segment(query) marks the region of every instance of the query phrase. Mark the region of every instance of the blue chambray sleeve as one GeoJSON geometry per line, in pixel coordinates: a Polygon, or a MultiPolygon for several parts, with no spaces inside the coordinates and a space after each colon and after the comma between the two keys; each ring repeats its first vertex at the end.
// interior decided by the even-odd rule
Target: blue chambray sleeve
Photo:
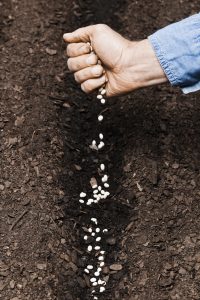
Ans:
{"type": "Polygon", "coordinates": [[[185,94],[199,90],[200,90],[200,12],[179,22],[170,25],[164,28],[159,30],[150,36],[148,38],[151,43],[153,47],[157,57],[163,69],[171,84],[175,86],[179,86],[185,94]]]}

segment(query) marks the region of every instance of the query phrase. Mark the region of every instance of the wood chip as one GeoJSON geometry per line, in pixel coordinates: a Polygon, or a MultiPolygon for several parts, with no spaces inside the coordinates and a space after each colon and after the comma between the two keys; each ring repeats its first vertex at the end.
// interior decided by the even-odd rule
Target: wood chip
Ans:
{"type": "Polygon", "coordinates": [[[112,264],[112,266],[111,264],[109,268],[111,269],[109,270],[118,271],[122,270],[123,266],[120,264],[112,264]]]}

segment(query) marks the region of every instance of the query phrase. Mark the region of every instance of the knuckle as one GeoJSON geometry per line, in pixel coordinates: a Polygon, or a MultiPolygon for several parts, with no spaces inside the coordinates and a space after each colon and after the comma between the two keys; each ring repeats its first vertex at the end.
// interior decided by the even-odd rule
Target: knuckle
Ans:
{"type": "Polygon", "coordinates": [[[108,25],[104,24],[98,24],[96,25],[96,29],[99,33],[100,32],[107,30],[109,27],[108,25]]]}

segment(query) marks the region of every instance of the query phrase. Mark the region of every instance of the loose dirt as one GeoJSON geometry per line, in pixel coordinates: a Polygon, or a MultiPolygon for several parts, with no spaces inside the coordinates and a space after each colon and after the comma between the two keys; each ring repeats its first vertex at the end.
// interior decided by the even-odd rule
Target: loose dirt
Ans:
{"type": "Polygon", "coordinates": [[[82,273],[87,264],[86,245],[83,241],[84,226],[92,215],[100,220],[100,225],[108,228],[109,232],[103,241],[107,253],[104,274],[108,284],[106,292],[98,298],[104,300],[118,299],[123,300],[159,300],[176,299],[187,300],[200,299],[199,281],[200,277],[200,168],[200,93],[185,96],[178,90],[165,85],[141,90],[119,99],[110,99],[102,130],[105,134],[106,146],[102,155],[109,168],[112,197],[100,205],[96,211],[79,209],[79,192],[86,188],[91,177],[95,175],[97,158],[88,146],[98,133],[96,117],[98,106],[93,95],[87,96],[83,94],[66,68],[65,47],[61,35],[80,26],[104,22],[131,39],[142,39],[159,28],[196,12],[200,10],[199,1],[136,1],[60,0],[56,1],[32,0],[2,0],[0,4],[0,89],[1,93],[0,108],[0,241],[0,299],[7,300],[79,300],[90,299],[88,277],[82,273]]]}

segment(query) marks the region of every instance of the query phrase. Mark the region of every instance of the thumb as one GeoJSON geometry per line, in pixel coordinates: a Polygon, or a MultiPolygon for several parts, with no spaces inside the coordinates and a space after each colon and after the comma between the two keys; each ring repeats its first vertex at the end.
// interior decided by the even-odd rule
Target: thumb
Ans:
{"type": "Polygon", "coordinates": [[[90,38],[94,30],[94,24],[93,26],[89,26],[80,28],[70,33],[65,33],[63,36],[64,41],[70,43],[86,42],[90,42],[90,38]]]}

